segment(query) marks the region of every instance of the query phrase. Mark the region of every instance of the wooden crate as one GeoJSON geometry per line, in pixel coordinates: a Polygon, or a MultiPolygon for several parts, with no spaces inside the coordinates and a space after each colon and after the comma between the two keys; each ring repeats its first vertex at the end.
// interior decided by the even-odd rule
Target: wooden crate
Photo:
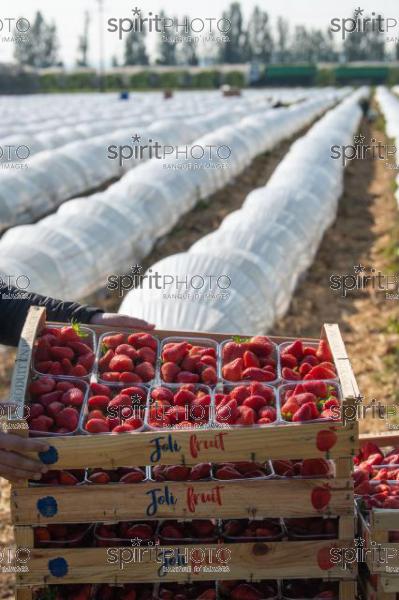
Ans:
{"type": "MultiPolygon", "coordinates": [[[[269,459],[329,457],[336,461],[336,475],[335,479],[245,481],[245,486],[235,481],[166,482],[177,501],[175,505],[163,506],[155,518],[235,518],[308,517],[322,515],[339,516],[339,535],[337,540],[320,541],[231,544],[232,578],[254,578],[325,577],[327,572],[318,565],[318,553],[328,552],[331,545],[342,547],[354,542],[353,488],[351,478],[352,458],[357,448],[357,421],[347,423],[318,423],[281,425],[271,428],[217,430],[209,428],[195,431],[149,432],[110,436],[80,436],[45,438],[51,449],[42,459],[54,469],[74,469],[96,467],[111,469],[121,466],[158,464],[195,464],[199,462],[217,462],[249,460],[262,462],[269,459]],[[217,485],[221,501],[213,504],[201,503],[192,514],[187,507],[188,488],[194,494],[210,494],[217,485]],[[324,512],[316,511],[310,501],[312,490],[322,485],[330,485],[331,501],[324,512]],[[325,431],[335,433],[335,443],[328,452],[318,447],[318,441],[325,431]]],[[[18,586],[28,586],[52,583],[154,581],[157,566],[149,561],[131,565],[124,571],[105,564],[105,548],[33,549],[33,524],[68,523],[145,519],[148,505],[148,492],[154,488],[154,481],[126,486],[116,485],[67,487],[14,485],[12,489],[11,504],[17,546],[31,548],[30,571],[16,575],[18,586]],[[51,575],[51,565],[61,569],[62,575],[51,575]]],[[[34,340],[45,324],[45,309],[35,307],[31,309],[21,337],[12,384],[12,400],[22,408],[26,399],[34,340]]],[[[324,325],[322,334],[330,344],[343,393],[343,404],[353,406],[359,396],[359,390],[337,325],[324,325]]],[[[348,585],[343,590],[352,590],[354,572],[334,567],[328,570],[328,578],[342,578],[348,585]]],[[[167,574],[172,580],[186,580],[190,578],[186,573],[167,574]]],[[[209,333],[178,332],[189,337],[210,337],[209,333]]],[[[219,342],[229,338],[234,334],[211,334],[212,338],[219,342]]],[[[177,333],[170,331],[155,331],[154,335],[161,339],[177,333]]],[[[98,336],[108,330],[103,327],[92,327],[98,336]]],[[[21,588],[20,600],[29,598],[27,589],[21,588]]],[[[270,336],[277,343],[295,339],[270,336]]],[[[212,579],[226,579],[226,573],[212,574],[212,579]]],[[[193,577],[210,579],[210,573],[199,573],[193,577]]],[[[344,599],[354,597],[345,592],[344,599]]]]}
{"type": "MultiPolygon", "coordinates": [[[[368,582],[368,593],[371,598],[373,592],[378,595],[374,598],[384,600],[396,600],[396,593],[399,593],[399,542],[389,542],[389,531],[399,531],[399,510],[371,508],[368,520],[358,509],[359,536],[364,539],[366,550],[372,550],[375,544],[381,547],[381,561],[376,550],[366,555],[366,563],[372,576],[377,576],[377,590],[368,582]],[[389,559],[389,566],[385,563],[389,559]]],[[[399,446],[399,434],[393,431],[380,434],[369,434],[360,436],[360,445],[370,442],[376,443],[381,448],[399,446]]]]}
{"type": "Polygon", "coordinates": [[[372,576],[368,570],[359,577],[359,589],[362,591],[364,600],[397,600],[397,594],[399,594],[399,578],[392,576],[374,575],[372,576]]]}

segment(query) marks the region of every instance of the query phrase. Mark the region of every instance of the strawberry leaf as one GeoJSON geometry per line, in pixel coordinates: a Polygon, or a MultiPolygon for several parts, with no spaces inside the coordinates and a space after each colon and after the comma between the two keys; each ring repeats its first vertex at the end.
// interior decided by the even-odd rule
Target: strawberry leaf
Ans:
{"type": "Polygon", "coordinates": [[[233,341],[238,344],[245,343],[249,342],[251,338],[238,336],[233,336],[233,341]]]}
{"type": "Polygon", "coordinates": [[[102,341],[101,348],[101,355],[104,356],[108,350],[109,349],[105,343],[103,342],[102,341]]]}
{"type": "Polygon", "coordinates": [[[85,338],[88,337],[89,334],[82,331],[81,326],[81,325],[77,320],[73,319],[71,321],[71,325],[76,334],[81,338],[85,338]]]}

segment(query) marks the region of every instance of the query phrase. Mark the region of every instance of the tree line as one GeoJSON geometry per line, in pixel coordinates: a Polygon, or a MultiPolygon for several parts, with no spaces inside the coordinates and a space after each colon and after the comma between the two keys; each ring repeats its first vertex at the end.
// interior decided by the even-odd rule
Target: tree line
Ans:
{"type": "MultiPolygon", "coordinates": [[[[382,61],[392,58],[399,60],[399,42],[394,47],[394,51],[388,55],[384,34],[377,31],[354,32],[346,36],[345,41],[341,45],[335,34],[328,27],[324,30],[301,25],[291,26],[285,18],[279,16],[274,27],[268,12],[256,6],[253,10],[249,18],[245,21],[240,3],[234,1],[221,17],[230,21],[230,28],[226,35],[216,42],[197,44],[193,36],[183,34],[181,40],[170,33],[150,33],[159,36],[156,56],[151,62],[147,47],[147,33],[144,28],[140,33],[131,32],[124,37],[123,59],[112,57],[112,66],[160,64],[173,66],[184,65],[197,65],[205,61],[209,64],[241,64],[255,61],[263,64],[276,63],[310,63],[325,62],[382,61]]],[[[22,44],[16,42],[14,54],[18,63],[39,68],[63,65],[59,52],[58,30],[54,22],[47,22],[39,10],[29,31],[28,41],[22,44]]],[[[87,11],[84,16],[83,28],[78,38],[76,61],[76,65],[82,67],[90,67],[89,61],[91,17],[87,11]]],[[[160,11],[159,18],[166,18],[165,11],[160,11]]]]}

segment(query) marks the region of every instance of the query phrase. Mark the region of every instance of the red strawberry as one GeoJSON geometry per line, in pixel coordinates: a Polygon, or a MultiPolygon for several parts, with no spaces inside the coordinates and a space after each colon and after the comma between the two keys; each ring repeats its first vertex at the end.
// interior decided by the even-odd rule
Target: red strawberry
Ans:
{"type": "Polygon", "coordinates": [[[217,375],[216,371],[214,367],[209,366],[202,371],[201,376],[201,380],[207,385],[215,385],[217,382],[217,375]]]}
{"type": "Polygon", "coordinates": [[[300,374],[302,378],[310,372],[312,367],[311,366],[310,364],[306,363],[302,363],[299,369],[299,374],[300,374]]]}
{"type": "Polygon", "coordinates": [[[67,471],[60,471],[59,476],[59,484],[62,485],[76,485],[80,482],[79,481],[73,474],[67,471]]]}
{"type": "Polygon", "coordinates": [[[296,357],[299,361],[303,356],[304,352],[303,344],[302,342],[299,338],[298,340],[296,340],[291,344],[285,347],[283,351],[283,354],[289,354],[296,357]]]}
{"type": "Polygon", "coordinates": [[[126,342],[126,338],[125,334],[121,333],[117,334],[114,334],[106,336],[102,339],[102,343],[103,343],[105,347],[115,349],[120,345],[125,343],[126,342]]]}
{"type": "Polygon", "coordinates": [[[177,481],[188,481],[190,474],[190,468],[182,465],[178,465],[174,466],[170,466],[165,468],[164,475],[166,480],[177,481]]]}
{"type": "Polygon", "coordinates": [[[132,359],[128,356],[121,354],[115,355],[111,360],[109,364],[110,370],[119,372],[130,371],[134,371],[134,367],[132,359]]]}
{"type": "Polygon", "coordinates": [[[75,376],[78,377],[83,377],[87,375],[87,371],[83,365],[79,364],[75,366],[72,369],[70,374],[75,376]]]}
{"type": "Polygon", "coordinates": [[[209,520],[197,520],[195,519],[191,521],[191,526],[193,530],[196,537],[203,538],[212,537],[215,533],[215,525],[209,520]]]}
{"type": "Polygon", "coordinates": [[[254,336],[249,340],[248,345],[248,349],[252,352],[258,356],[265,357],[269,356],[273,351],[273,345],[269,338],[265,336],[254,336]]]}
{"type": "Polygon", "coordinates": [[[101,374],[101,378],[105,381],[110,382],[118,382],[121,374],[118,372],[114,372],[108,371],[110,372],[105,372],[101,374]]]}
{"type": "Polygon", "coordinates": [[[89,409],[100,409],[105,410],[107,407],[110,400],[109,396],[103,395],[94,395],[96,396],[91,396],[88,401],[88,405],[89,409]]]}
{"type": "Polygon", "coordinates": [[[319,364],[319,362],[317,358],[315,356],[311,355],[305,355],[301,362],[301,365],[306,364],[310,365],[311,366],[315,366],[319,364]]]}
{"type": "Polygon", "coordinates": [[[308,421],[313,419],[313,413],[312,406],[310,406],[314,403],[308,403],[304,404],[296,411],[292,417],[292,422],[297,422],[308,421]]]}
{"type": "Polygon", "coordinates": [[[174,363],[172,362],[165,362],[161,367],[161,375],[163,380],[168,383],[173,383],[176,379],[177,376],[180,371],[180,367],[174,363]]]}
{"type": "Polygon", "coordinates": [[[243,406],[248,406],[256,411],[257,411],[261,408],[267,404],[267,403],[266,399],[262,396],[258,395],[251,395],[243,401],[243,406]]]}
{"type": "Polygon", "coordinates": [[[244,583],[240,583],[232,590],[231,595],[232,600],[259,600],[263,598],[263,594],[253,586],[249,584],[244,583]]]}
{"type": "Polygon", "coordinates": [[[282,369],[282,373],[283,379],[290,380],[299,380],[301,379],[300,374],[293,370],[287,367],[285,367],[282,369]]]}
{"type": "Polygon", "coordinates": [[[185,420],[186,416],[186,410],[184,407],[180,406],[174,406],[172,407],[166,411],[166,415],[171,422],[173,423],[177,423],[185,420]]]}
{"type": "Polygon", "coordinates": [[[249,389],[252,395],[258,395],[262,396],[266,399],[267,403],[270,403],[274,401],[274,393],[273,389],[259,382],[253,382],[249,385],[249,389]]]}
{"type": "Polygon", "coordinates": [[[68,346],[73,349],[75,353],[79,356],[81,356],[85,355],[89,353],[93,353],[92,349],[88,344],[84,343],[81,341],[77,341],[75,342],[70,342],[69,341],[68,346]]]}
{"type": "Polygon", "coordinates": [[[164,347],[162,353],[162,359],[166,362],[171,362],[177,364],[181,363],[184,358],[188,352],[189,348],[188,343],[183,341],[178,343],[173,343],[164,347]]]}
{"type": "Polygon", "coordinates": [[[228,403],[221,405],[218,406],[216,412],[216,417],[218,422],[224,424],[235,424],[236,419],[239,415],[237,401],[233,399],[226,402],[228,403]]]}
{"type": "Polygon", "coordinates": [[[327,485],[322,487],[317,487],[312,490],[311,497],[311,502],[313,507],[317,510],[322,510],[327,507],[331,500],[331,493],[327,485]]]}
{"type": "Polygon", "coordinates": [[[256,412],[251,408],[247,406],[239,406],[238,409],[240,416],[236,419],[235,424],[249,426],[249,425],[253,425],[256,421],[256,412]]]}
{"type": "Polygon", "coordinates": [[[302,405],[310,402],[312,403],[316,403],[317,401],[317,397],[313,394],[309,392],[305,392],[303,393],[298,393],[300,394],[295,393],[292,397],[299,406],[303,406],[302,405]]]}
{"type": "Polygon", "coordinates": [[[298,361],[296,357],[288,353],[284,353],[281,357],[281,366],[283,367],[287,367],[291,369],[292,369],[297,366],[298,361]]]}
{"type": "Polygon", "coordinates": [[[276,379],[276,377],[274,373],[254,367],[252,367],[244,370],[241,377],[245,380],[266,381],[272,381],[276,379]]]}
{"type": "Polygon", "coordinates": [[[95,357],[94,353],[90,352],[91,353],[88,353],[78,357],[77,365],[81,365],[85,368],[87,372],[91,371],[93,367],[95,359],[95,357]]]}
{"type": "Polygon", "coordinates": [[[145,362],[149,362],[150,364],[154,365],[156,361],[156,351],[151,348],[147,347],[143,347],[138,349],[138,357],[141,361],[145,362]]]}
{"type": "MultiPolygon", "coordinates": [[[[301,384],[304,391],[314,394],[317,398],[323,398],[327,397],[328,393],[328,389],[326,383],[322,381],[306,381],[301,384]]],[[[297,393],[297,388],[295,390],[297,393]]]]}
{"type": "Polygon", "coordinates": [[[149,525],[145,524],[137,524],[130,526],[126,533],[127,537],[132,539],[137,538],[141,540],[150,540],[153,536],[153,530],[149,525]]]}
{"type": "Polygon", "coordinates": [[[29,418],[32,419],[40,416],[44,414],[44,408],[42,404],[36,403],[34,403],[29,406],[29,418]]]}
{"type": "Polygon", "coordinates": [[[39,401],[44,407],[48,407],[52,402],[60,402],[63,395],[63,393],[61,390],[57,390],[49,393],[44,394],[40,396],[39,401]]]}
{"type": "Polygon", "coordinates": [[[180,371],[177,375],[176,380],[177,382],[182,383],[198,383],[200,379],[199,375],[197,374],[191,373],[187,371],[180,371]]]}
{"type": "Polygon", "coordinates": [[[273,422],[276,420],[277,416],[276,410],[274,407],[268,406],[264,406],[266,407],[261,408],[259,412],[259,416],[261,419],[265,419],[265,418],[269,420],[269,422],[273,422]]]}
{"type": "Polygon", "coordinates": [[[92,473],[88,478],[89,481],[96,484],[107,484],[111,481],[110,477],[106,472],[102,471],[94,473],[92,473]]]}
{"type": "Polygon", "coordinates": [[[50,360],[46,361],[41,361],[36,363],[36,368],[38,372],[43,373],[50,373],[52,366],[53,362],[50,360]]]}
{"type": "Polygon", "coordinates": [[[156,352],[158,348],[157,340],[153,336],[148,333],[139,333],[135,339],[134,343],[131,342],[131,338],[134,336],[129,336],[128,341],[130,343],[137,348],[149,347],[156,352]]]}
{"type": "Polygon", "coordinates": [[[62,397],[61,401],[66,405],[70,405],[74,406],[79,407],[81,406],[83,402],[84,396],[83,392],[78,388],[75,387],[65,392],[62,397]]]}
{"type": "Polygon", "coordinates": [[[178,527],[178,524],[174,525],[175,524],[168,524],[163,526],[162,525],[160,533],[164,538],[175,539],[180,539],[184,538],[182,530],[178,527]]]}
{"type": "Polygon", "coordinates": [[[321,341],[320,339],[319,345],[316,352],[316,355],[320,362],[328,361],[332,362],[333,358],[328,344],[327,340],[322,339],[321,341]]]}
{"type": "Polygon", "coordinates": [[[50,353],[53,359],[60,360],[64,358],[71,360],[74,358],[74,352],[71,348],[67,347],[63,347],[53,346],[50,349],[50,353]]]}
{"type": "Polygon", "coordinates": [[[242,479],[243,477],[241,473],[236,469],[232,466],[227,465],[217,468],[217,469],[215,473],[215,477],[218,479],[224,480],[237,479],[242,479]]]}
{"type": "Polygon", "coordinates": [[[137,366],[135,370],[136,374],[145,382],[148,382],[155,378],[155,370],[153,366],[150,362],[143,362],[137,366]]]}
{"type": "MultiPolygon", "coordinates": [[[[174,398],[171,390],[165,387],[158,387],[154,389],[153,389],[151,393],[151,398],[154,400],[158,400],[167,402],[171,404],[172,403],[174,398]]],[[[179,403],[180,402],[176,402],[176,398],[175,401],[178,405],[179,403]]]]}
{"type": "Polygon", "coordinates": [[[181,389],[175,394],[174,399],[174,403],[179,406],[183,406],[191,404],[196,398],[196,395],[192,392],[186,389],[181,389]]]}
{"type": "Polygon", "coordinates": [[[215,357],[208,355],[203,355],[200,359],[199,363],[213,367],[215,370],[217,366],[217,362],[215,357]]]}
{"type": "Polygon", "coordinates": [[[241,381],[244,365],[242,358],[238,358],[227,364],[222,368],[222,372],[224,379],[231,381],[241,381]]]}
{"type": "Polygon", "coordinates": [[[103,419],[95,418],[91,418],[91,419],[87,421],[85,428],[88,432],[93,433],[103,433],[108,432],[110,431],[108,423],[103,419]]]}
{"type": "Polygon", "coordinates": [[[47,406],[47,415],[53,419],[55,419],[56,415],[60,412],[65,408],[64,404],[60,402],[54,401],[47,406]]]}
{"type": "Polygon", "coordinates": [[[127,356],[133,360],[134,361],[138,358],[139,354],[137,350],[130,345],[125,343],[120,345],[116,347],[115,352],[116,355],[123,355],[127,356]]]}
{"type": "Polygon", "coordinates": [[[107,386],[103,384],[94,382],[90,384],[90,388],[94,396],[95,395],[104,395],[109,397],[110,399],[111,395],[111,389],[107,386]]]}
{"type": "Polygon", "coordinates": [[[256,394],[257,392],[251,390],[250,386],[245,386],[241,385],[233,388],[230,392],[230,398],[236,400],[238,404],[242,404],[246,398],[248,398],[251,394],[256,394]]]}
{"type": "Polygon", "coordinates": [[[244,366],[244,368],[257,367],[259,367],[259,361],[258,357],[254,353],[250,351],[246,351],[243,356],[244,366]]]}
{"type": "Polygon", "coordinates": [[[305,381],[307,380],[322,379],[335,379],[336,377],[336,373],[320,365],[313,367],[309,373],[304,377],[305,381]]]}
{"type": "Polygon", "coordinates": [[[35,380],[30,384],[29,389],[30,394],[36,396],[48,393],[53,391],[56,385],[56,383],[54,379],[50,377],[42,377],[36,380],[35,380]]]}
{"type": "Polygon", "coordinates": [[[53,419],[48,416],[44,415],[42,415],[35,418],[31,419],[29,424],[31,430],[36,431],[46,432],[50,430],[54,423],[53,419]]]}
{"type": "Polygon", "coordinates": [[[208,463],[199,463],[191,468],[189,479],[192,481],[201,480],[199,479],[209,478],[211,475],[211,465],[208,463]]]}
{"type": "Polygon", "coordinates": [[[223,346],[222,355],[223,364],[229,363],[238,358],[242,358],[244,354],[245,348],[242,344],[239,344],[233,341],[232,342],[228,342],[223,346]]]}
{"type": "Polygon", "coordinates": [[[108,370],[111,359],[114,357],[114,353],[112,349],[109,349],[99,360],[99,366],[100,372],[102,372],[108,370]]]}
{"type": "Polygon", "coordinates": [[[75,408],[71,407],[66,407],[55,416],[55,421],[58,427],[63,427],[67,429],[72,432],[77,428],[79,420],[79,413],[75,408]]]}

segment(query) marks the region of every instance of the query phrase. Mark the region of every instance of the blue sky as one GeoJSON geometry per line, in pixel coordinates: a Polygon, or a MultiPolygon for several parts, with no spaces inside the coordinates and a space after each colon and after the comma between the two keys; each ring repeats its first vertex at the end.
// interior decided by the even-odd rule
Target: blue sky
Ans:
{"type": "MultiPolygon", "coordinates": [[[[24,17],[32,21],[36,10],[41,10],[46,19],[54,20],[57,24],[60,43],[60,55],[68,67],[76,63],[78,36],[82,31],[84,11],[88,10],[91,15],[90,38],[90,59],[95,66],[98,62],[99,34],[98,5],[97,0],[4,0],[0,7],[0,19],[24,17]]],[[[329,28],[330,19],[350,17],[354,9],[359,6],[367,13],[374,11],[399,20],[399,6],[396,0],[361,0],[353,4],[345,0],[282,0],[275,2],[264,0],[242,0],[243,14],[248,15],[256,4],[270,13],[273,25],[278,15],[284,16],[293,24],[304,24],[324,29],[329,28]]],[[[120,18],[132,16],[131,10],[136,6],[146,15],[150,10],[156,15],[163,7],[168,16],[188,14],[193,18],[203,19],[219,17],[224,9],[230,4],[230,0],[157,0],[137,0],[137,3],[126,0],[104,0],[104,22],[113,17],[120,18]]],[[[123,43],[118,40],[117,35],[105,32],[105,43],[107,62],[111,60],[112,55],[123,56],[123,43]]],[[[12,60],[13,44],[1,38],[5,30],[4,26],[0,36],[0,62],[12,60]]],[[[148,37],[150,51],[154,51],[155,35],[148,37]]],[[[395,35],[399,35],[399,27],[395,35]]]]}

